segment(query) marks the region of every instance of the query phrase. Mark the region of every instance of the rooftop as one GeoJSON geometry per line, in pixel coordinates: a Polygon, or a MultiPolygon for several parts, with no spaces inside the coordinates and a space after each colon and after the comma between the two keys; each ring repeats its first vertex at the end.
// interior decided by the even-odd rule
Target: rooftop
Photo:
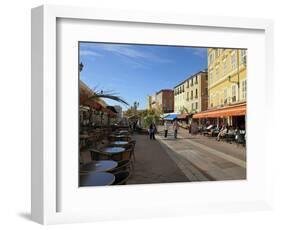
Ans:
{"type": "Polygon", "coordinates": [[[191,79],[197,75],[201,73],[207,73],[207,69],[203,70],[202,70],[193,74],[189,76],[184,80],[180,82],[180,83],[173,87],[175,88],[185,83],[186,81],[191,79]]]}

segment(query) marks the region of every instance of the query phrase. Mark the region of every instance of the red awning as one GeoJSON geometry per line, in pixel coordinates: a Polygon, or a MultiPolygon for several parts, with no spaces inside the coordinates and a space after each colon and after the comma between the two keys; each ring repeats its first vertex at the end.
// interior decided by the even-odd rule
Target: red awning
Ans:
{"type": "Polygon", "coordinates": [[[246,114],[246,103],[242,103],[244,104],[240,104],[224,107],[222,108],[209,110],[194,114],[192,118],[215,118],[233,116],[245,116],[246,114]]]}

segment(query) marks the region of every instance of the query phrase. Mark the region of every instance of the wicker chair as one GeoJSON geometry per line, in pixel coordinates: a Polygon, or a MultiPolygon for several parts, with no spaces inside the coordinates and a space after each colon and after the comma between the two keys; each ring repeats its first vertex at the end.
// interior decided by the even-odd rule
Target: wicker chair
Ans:
{"type": "Polygon", "coordinates": [[[110,171],[112,173],[117,173],[121,171],[127,170],[128,171],[133,171],[134,173],[134,163],[132,159],[133,148],[131,146],[130,148],[120,154],[116,155],[116,154],[110,159],[117,161],[118,164],[116,168],[110,171]]]}
{"type": "Polygon", "coordinates": [[[131,169],[131,164],[130,160],[123,160],[116,162],[118,163],[117,167],[109,171],[111,173],[115,174],[125,170],[126,171],[130,171],[131,169]]]}
{"type": "Polygon", "coordinates": [[[130,142],[129,140],[129,144],[132,146],[133,152],[132,150],[132,154],[134,161],[136,161],[135,152],[134,151],[136,143],[136,140],[131,140],[130,142]]]}
{"type": "Polygon", "coordinates": [[[113,184],[114,185],[125,185],[127,182],[129,178],[130,174],[130,172],[126,171],[121,171],[115,174],[115,180],[113,184]]]}
{"type": "Polygon", "coordinates": [[[94,160],[109,160],[111,159],[111,155],[108,154],[96,149],[93,148],[89,149],[89,150],[91,154],[91,159],[94,160]]]}

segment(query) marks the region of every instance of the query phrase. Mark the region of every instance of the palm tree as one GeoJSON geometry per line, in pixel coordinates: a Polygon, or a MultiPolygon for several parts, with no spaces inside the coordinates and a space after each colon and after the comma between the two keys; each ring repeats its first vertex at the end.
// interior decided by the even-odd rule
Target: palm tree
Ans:
{"type": "Polygon", "coordinates": [[[84,101],[82,102],[88,102],[86,101],[94,100],[98,101],[102,98],[110,99],[124,104],[127,105],[129,105],[125,100],[118,96],[110,93],[104,93],[102,90],[101,93],[94,93],[91,95],[84,101]]]}
{"type": "Polygon", "coordinates": [[[188,109],[184,106],[180,109],[180,112],[181,114],[188,113],[188,109]]]}
{"type": "Polygon", "coordinates": [[[133,108],[136,112],[137,110],[137,109],[139,106],[139,102],[135,101],[133,104],[133,108]]]}

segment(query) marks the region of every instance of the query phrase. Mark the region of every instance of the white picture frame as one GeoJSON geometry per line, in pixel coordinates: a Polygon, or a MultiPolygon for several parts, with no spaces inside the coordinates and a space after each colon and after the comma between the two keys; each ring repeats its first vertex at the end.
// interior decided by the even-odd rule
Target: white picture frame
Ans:
{"type": "MultiPolygon", "coordinates": [[[[60,93],[56,77],[58,73],[57,58],[58,47],[57,42],[58,23],[60,19],[73,21],[78,20],[98,21],[110,24],[117,22],[142,25],[172,29],[199,28],[203,30],[213,29],[226,31],[239,30],[246,34],[255,30],[260,38],[259,43],[265,58],[249,54],[250,73],[256,73],[260,82],[255,79],[251,80],[254,87],[249,87],[249,111],[258,111],[250,104],[255,100],[250,96],[254,94],[255,87],[260,88],[261,108],[274,112],[273,86],[274,82],[273,71],[273,24],[272,20],[206,16],[176,15],[159,13],[118,11],[73,7],[45,5],[32,9],[32,182],[32,198],[31,211],[33,220],[42,224],[51,224],[101,220],[152,217],[192,214],[196,213],[245,211],[270,209],[272,205],[272,185],[271,156],[273,146],[269,135],[265,136],[265,143],[254,142],[254,137],[258,138],[253,130],[249,132],[248,149],[250,153],[257,152],[257,163],[251,165],[256,159],[252,153],[246,162],[250,164],[248,181],[223,182],[197,183],[181,183],[160,185],[145,185],[116,187],[112,191],[104,188],[94,190],[84,189],[77,194],[81,197],[81,206],[77,197],[73,203],[68,203],[66,207],[73,207],[73,210],[61,209],[59,204],[62,196],[67,196],[68,191],[61,187],[63,183],[58,175],[60,171],[59,159],[57,153],[59,144],[57,139],[58,125],[57,117],[58,113],[57,99],[60,93]],[[118,202],[112,205],[119,207],[113,212],[106,203],[104,210],[97,201],[96,207],[93,205],[91,210],[85,207],[85,211],[81,211],[86,201],[82,199],[82,195],[88,196],[89,192],[98,194],[100,200],[111,194],[122,195],[125,191],[129,194],[127,202],[123,200],[124,207],[120,207],[118,202]],[[233,196],[221,194],[215,194],[220,190],[224,192],[231,191],[233,196]],[[259,73],[254,72],[250,67],[259,64],[259,73]],[[155,199],[144,200],[149,194],[158,195],[155,199]],[[202,189],[212,196],[200,197],[202,189]],[[139,200],[132,203],[132,199],[137,196],[139,200]],[[168,193],[173,198],[165,199],[168,193]],[[245,198],[241,195],[245,190],[245,198]],[[166,201],[161,204],[161,199],[166,201]],[[257,176],[261,176],[258,181],[257,176]],[[187,198],[192,195],[192,199],[187,198]],[[61,188],[64,192],[60,193],[61,188]],[[259,172],[262,167],[263,171],[259,172]]],[[[255,119],[267,119],[268,114],[264,113],[255,115],[255,119]]],[[[261,127],[262,132],[272,133],[272,127],[261,127]]],[[[228,42],[228,46],[240,44],[234,36],[232,41],[228,42]]],[[[218,45],[222,41],[219,39],[208,42],[214,46],[218,45]]],[[[184,44],[177,36],[174,42],[184,44]]],[[[207,42],[212,39],[205,37],[201,42],[207,42]]],[[[73,197],[69,196],[65,199],[70,202],[73,197]]],[[[256,125],[251,120],[248,125],[256,125]]],[[[113,202],[110,198],[107,202],[113,202]]],[[[72,158],[70,162],[75,163],[72,158]]]]}

